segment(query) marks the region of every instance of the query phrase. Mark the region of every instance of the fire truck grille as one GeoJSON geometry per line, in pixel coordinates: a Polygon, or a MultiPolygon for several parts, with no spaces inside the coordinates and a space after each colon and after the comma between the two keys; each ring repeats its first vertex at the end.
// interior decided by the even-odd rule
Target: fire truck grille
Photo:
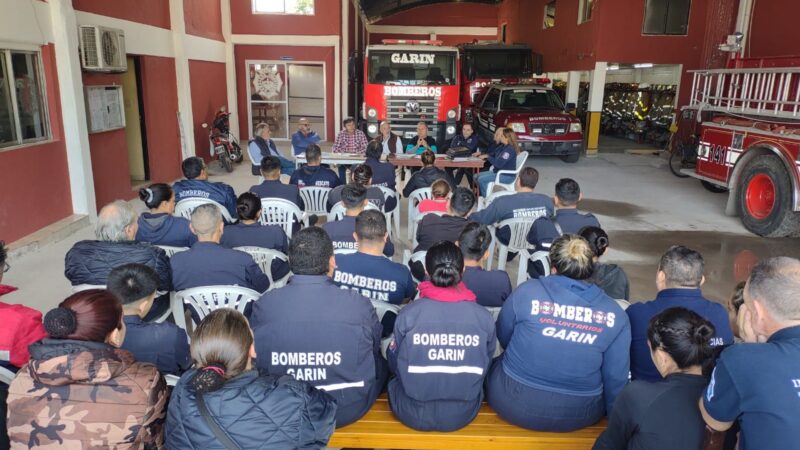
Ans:
{"type": "Polygon", "coordinates": [[[529,126],[531,134],[547,136],[552,135],[565,134],[567,131],[567,124],[530,124],[529,126]]]}
{"type": "Polygon", "coordinates": [[[428,124],[430,135],[436,136],[438,132],[438,122],[439,98],[387,97],[387,118],[391,123],[394,131],[404,137],[407,132],[416,134],[416,127],[418,122],[423,121],[428,124]],[[415,108],[415,103],[419,106],[415,108]]]}

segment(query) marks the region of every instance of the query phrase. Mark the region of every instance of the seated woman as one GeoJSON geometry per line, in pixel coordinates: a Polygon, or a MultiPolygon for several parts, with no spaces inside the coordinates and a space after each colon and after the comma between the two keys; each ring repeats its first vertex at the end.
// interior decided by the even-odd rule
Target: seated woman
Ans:
{"type": "Polygon", "coordinates": [[[594,263],[594,272],[588,281],[598,286],[611,298],[629,300],[630,295],[629,290],[629,281],[626,274],[622,268],[615,264],[604,264],[599,262],[600,257],[604,255],[610,243],[608,235],[603,229],[593,226],[588,226],[579,230],[578,234],[586,240],[591,248],[594,255],[593,259],[594,263]]]}
{"type": "MultiPolygon", "coordinates": [[[[258,220],[261,215],[262,205],[261,198],[252,192],[245,192],[238,197],[236,206],[239,222],[235,224],[226,226],[220,241],[220,245],[229,248],[252,246],[275,250],[288,254],[288,237],[281,226],[275,225],[262,225],[258,220]]],[[[289,273],[289,263],[275,259],[271,266],[272,280],[279,280],[289,273]]]]}
{"type": "Polygon", "coordinates": [[[156,183],[139,190],[139,197],[148,208],[149,212],[141,214],[138,220],[138,229],[135,236],[135,241],[147,242],[157,245],[180,247],[190,247],[197,241],[197,237],[190,230],[188,220],[182,217],[173,216],[175,209],[175,196],[171,187],[164,183],[156,183]]]}
{"type": "MultiPolygon", "coordinates": [[[[373,181],[373,172],[371,167],[365,163],[354,167],[351,173],[351,182],[363,186],[367,189],[367,200],[384,212],[388,212],[392,210],[384,210],[385,202],[385,198],[382,191],[377,187],[372,185],[373,181]]],[[[341,185],[330,191],[328,198],[328,210],[330,211],[333,206],[341,201],[342,190],[345,185],[341,185]]]]}
{"type": "Polygon", "coordinates": [[[324,448],[334,430],[335,400],[323,391],[315,389],[308,383],[285,376],[279,377],[262,374],[253,368],[252,358],[256,358],[252,333],[244,316],[236,310],[223,308],[214,311],[204,318],[193,334],[191,353],[196,368],[185,373],[175,387],[171,396],[166,424],[167,434],[166,447],[170,449],[191,449],[324,448]]]}
{"type": "Polygon", "coordinates": [[[585,282],[594,271],[593,253],[588,243],[582,237],[567,234],[557,239],[551,246],[551,276],[530,280],[515,289],[504,304],[497,321],[498,341],[507,350],[494,363],[487,379],[487,399],[492,408],[503,418],[513,424],[537,431],[568,432],[594,424],[612,410],[616,397],[628,381],[631,337],[628,317],[621,307],[598,287],[585,282]]]}
{"type": "MultiPolygon", "coordinates": [[[[508,170],[512,171],[516,170],[516,157],[519,152],[519,146],[516,138],[516,134],[511,128],[502,128],[500,132],[495,132],[495,139],[500,146],[493,150],[493,154],[488,153],[478,155],[482,159],[488,160],[491,165],[490,169],[477,175],[477,182],[479,186],[480,195],[484,197],[488,196],[488,185],[495,180],[497,172],[501,170],[508,170]]],[[[500,181],[504,183],[511,183],[514,179],[514,175],[503,175],[500,181]]]]}
{"type": "Polygon", "coordinates": [[[420,297],[403,308],[396,319],[393,339],[388,348],[387,357],[391,371],[396,375],[388,384],[389,403],[393,412],[401,422],[412,428],[423,431],[452,431],[464,427],[476,417],[483,397],[483,382],[495,351],[496,342],[493,318],[489,312],[475,302],[475,295],[464,286],[462,279],[464,265],[460,250],[451,241],[441,241],[429,249],[426,256],[426,270],[431,281],[425,281],[419,285],[420,297]]]}
{"type": "Polygon", "coordinates": [[[648,330],[648,341],[653,362],[664,379],[663,382],[634,381],[625,387],[617,398],[614,410],[609,418],[608,428],[600,435],[594,446],[593,450],[613,450],[640,449],[654,450],[699,449],[703,440],[705,424],[698,407],[698,399],[702,396],[708,381],[704,374],[708,375],[714,363],[714,351],[709,340],[716,334],[713,325],[694,312],[684,308],[675,307],[665,310],[651,319],[648,330]]]}
{"type": "Polygon", "coordinates": [[[422,169],[413,174],[404,188],[403,193],[403,197],[409,197],[412,192],[418,189],[430,187],[436,179],[444,179],[448,184],[452,190],[455,189],[455,183],[451,174],[444,170],[435,167],[436,156],[433,151],[427,150],[420,157],[423,165],[422,169]]]}
{"type": "Polygon", "coordinates": [[[492,239],[491,233],[487,226],[476,222],[469,222],[461,233],[457,243],[464,258],[465,269],[463,279],[465,286],[476,294],[478,304],[487,307],[501,307],[512,291],[511,281],[507,272],[500,270],[484,270],[483,265],[489,256],[488,252],[492,239]]]}
{"type": "Polygon", "coordinates": [[[49,337],[29,346],[31,359],[17,374],[9,388],[8,401],[8,430],[12,448],[29,448],[33,443],[41,447],[64,448],[94,448],[101,445],[105,448],[162,448],[164,436],[162,427],[168,395],[165,382],[155,366],[137,362],[131,353],[120,348],[125,336],[122,307],[118,299],[106,290],[92,289],[73,294],[45,315],[43,323],[49,337]]]}
{"type": "Polygon", "coordinates": [[[434,212],[438,212],[447,213],[449,197],[451,191],[448,182],[443,179],[437,179],[431,184],[432,194],[432,198],[422,200],[418,206],[419,213],[434,212]]]}

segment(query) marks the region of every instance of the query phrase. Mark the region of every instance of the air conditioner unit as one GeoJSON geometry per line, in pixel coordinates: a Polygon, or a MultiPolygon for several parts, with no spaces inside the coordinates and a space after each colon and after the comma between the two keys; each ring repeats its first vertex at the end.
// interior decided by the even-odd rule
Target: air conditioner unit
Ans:
{"type": "Polygon", "coordinates": [[[127,72],[127,63],[124,32],[121,30],[96,26],[83,25],[79,27],[80,35],[80,51],[82,68],[87,71],[114,72],[127,72]]]}

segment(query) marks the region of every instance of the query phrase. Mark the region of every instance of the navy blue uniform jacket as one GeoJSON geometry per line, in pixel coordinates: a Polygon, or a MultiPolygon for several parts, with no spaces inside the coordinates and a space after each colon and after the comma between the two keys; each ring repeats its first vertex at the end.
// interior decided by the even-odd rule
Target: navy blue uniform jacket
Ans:
{"type": "Polygon", "coordinates": [[[435,180],[440,179],[444,179],[450,186],[452,192],[456,186],[452,175],[448,172],[431,165],[430,167],[425,167],[414,173],[408,181],[402,192],[404,197],[409,197],[411,193],[418,189],[430,187],[435,180]]]}
{"type": "Polygon", "coordinates": [[[395,167],[390,163],[381,162],[373,158],[367,158],[365,164],[371,167],[373,174],[372,185],[377,186],[387,187],[395,191],[396,183],[395,167]]]}
{"type": "Polygon", "coordinates": [[[292,275],[287,286],[265,293],[253,306],[250,323],[254,333],[257,358],[256,365],[271,375],[291,375],[296,379],[306,381],[333,396],[340,409],[346,410],[350,404],[362,402],[375,383],[378,371],[377,364],[385,364],[380,352],[382,328],[370,300],[353,291],[340,289],[328,276],[292,275]]]}
{"type": "MultiPolygon", "coordinates": [[[[251,224],[239,223],[226,226],[221,240],[220,245],[229,248],[252,246],[276,250],[286,254],[288,253],[288,239],[282,227],[275,225],[262,225],[258,222],[251,224]]],[[[271,270],[274,281],[282,278],[289,273],[289,266],[287,262],[276,259],[271,266],[271,270]]]]}
{"type": "Polygon", "coordinates": [[[200,198],[213,200],[223,205],[234,219],[238,217],[236,209],[236,203],[237,197],[232,187],[227,184],[219,182],[212,182],[205,180],[189,179],[175,182],[173,186],[176,202],[190,198],[200,198]]]}
{"type": "Polygon", "coordinates": [[[108,274],[115,268],[124,264],[135,263],[147,265],[156,271],[159,277],[158,290],[166,292],[173,290],[173,280],[170,265],[170,260],[164,250],[148,243],[131,241],[109,242],[111,241],[85,240],[76,243],[67,253],[65,257],[65,276],[73,286],[84,284],[101,285],[106,285],[108,274]]]}
{"type": "Polygon", "coordinates": [[[617,303],[596,286],[557,275],[527,281],[514,290],[503,306],[497,321],[497,334],[499,342],[506,350],[502,357],[503,369],[506,375],[531,388],[569,395],[592,396],[603,395],[607,413],[611,412],[616,397],[627,383],[629,370],[630,328],[627,315],[617,303]]]}
{"type": "Polygon", "coordinates": [[[364,253],[358,252],[354,254],[344,254],[336,255],[336,269],[333,276],[334,282],[342,288],[351,289],[371,299],[384,301],[394,304],[399,304],[408,299],[413,299],[416,293],[416,286],[407,267],[384,257],[371,255],[364,253]]]}
{"type": "Polygon", "coordinates": [[[190,247],[197,241],[197,237],[192,233],[189,227],[190,222],[186,218],[173,216],[169,214],[163,213],[154,214],[148,213],[143,213],[138,220],[138,230],[135,237],[135,241],[148,242],[155,245],[159,245],[181,247],[190,247]]]}
{"type": "Polygon", "coordinates": [[[480,267],[465,267],[463,278],[464,284],[476,295],[478,304],[485,307],[501,307],[512,291],[511,281],[507,272],[499,270],[491,270],[487,271],[480,267]]]}
{"type": "Polygon", "coordinates": [[[124,320],[126,327],[125,339],[121,348],[132,353],[137,361],[154,364],[162,374],[179,375],[190,368],[192,364],[188,339],[186,332],[171,322],[153,323],[144,323],[140,317],[133,315],[125,315],[124,320]]]}
{"type": "Polygon", "coordinates": [[[527,239],[530,244],[535,246],[537,251],[549,251],[550,246],[560,235],[553,222],[557,222],[561,229],[563,234],[575,234],[583,228],[589,226],[601,227],[596,217],[590,213],[580,213],[576,208],[560,208],[556,209],[554,217],[543,217],[539,218],[535,221],[528,234],[527,239]]]}
{"type": "Polygon", "coordinates": [[[218,244],[210,242],[196,242],[191,249],[174,254],[170,261],[173,272],[173,279],[176,291],[203,286],[228,285],[236,285],[260,292],[266,291],[269,286],[269,280],[249,254],[226,248],[218,244]]]}
{"type": "Polygon", "coordinates": [[[466,138],[462,135],[458,135],[453,138],[450,144],[450,148],[463,147],[467,148],[473,153],[477,151],[478,147],[478,137],[474,134],[469,137],[470,138],[466,138]]]}
{"type": "Polygon", "coordinates": [[[306,186],[311,187],[321,187],[334,188],[341,184],[338,176],[335,172],[328,168],[320,166],[313,166],[305,165],[293,173],[290,179],[290,183],[302,188],[306,186]]]}
{"type": "MultiPolygon", "coordinates": [[[[330,222],[323,224],[322,228],[326,231],[333,242],[334,249],[347,249],[358,250],[358,245],[353,235],[355,231],[355,217],[351,216],[344,216],[341,220],[330,222]]],[[[390,257],[394,255],[395,249],[391,240],[387,240],[385,244],[383,254],[390,257]]]]}
{"type": "MultiPolygon", "coordinates": [[[[386,205],[385,198],[381,189],[375,186],[367,186],[367,200],[383,212],[386,205]]],[[[334,205],[338,203],[342,200],[341,195],[344,185],[340,185],[329,192],[327,207],[328,211],[330,211],[334,205]]]]}
{"type": "MultiPolygon", "coordinates": [[[[518,192],[518,193],[499,197],[495,199],[485,208],[470,215],[469,220],[478,222],[487,225],[492,225],[511,218],[530,218],[531,222],[541,217],[553,216],[554,206],[552,199],[545,195],[533,192],[518,192]]],[[[508,243],[510,238],[510,231],[507,226],[496,230],[495,234],[502,243],[508,243]]]]}
{"type": "Polygon", "coordinates": [[[249,191],[254,193],[261,198],[277,198],[287,200],[297,205],[302,211],[304,208],[304,204],[302,199],[300,196],[298,186],[290,184],[285,184],[278,180],[264,180],[261,184],[251,186],[249,191]]]}
{"type": "Polygon", "coordinates": [[[490,154],[488,160],[492,166],[492,171],[497,172],[501,170],[516,170],[516,158],[517,154],[513,147],[509,144],[500,146],[494,150],[494,155],[490,154]]]}

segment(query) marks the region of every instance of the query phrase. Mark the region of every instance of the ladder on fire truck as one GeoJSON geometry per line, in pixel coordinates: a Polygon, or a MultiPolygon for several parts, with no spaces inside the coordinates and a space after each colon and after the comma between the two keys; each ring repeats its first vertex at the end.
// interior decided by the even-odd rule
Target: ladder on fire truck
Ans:
{"type": "Polygon", "coordinates": [[[706,111],[712,111],[737,115],[791,119],[800,120],[800,67],[790,68],[748,68],[693,70],[693,79],[691,92],[690,105],[706,111]]]}

